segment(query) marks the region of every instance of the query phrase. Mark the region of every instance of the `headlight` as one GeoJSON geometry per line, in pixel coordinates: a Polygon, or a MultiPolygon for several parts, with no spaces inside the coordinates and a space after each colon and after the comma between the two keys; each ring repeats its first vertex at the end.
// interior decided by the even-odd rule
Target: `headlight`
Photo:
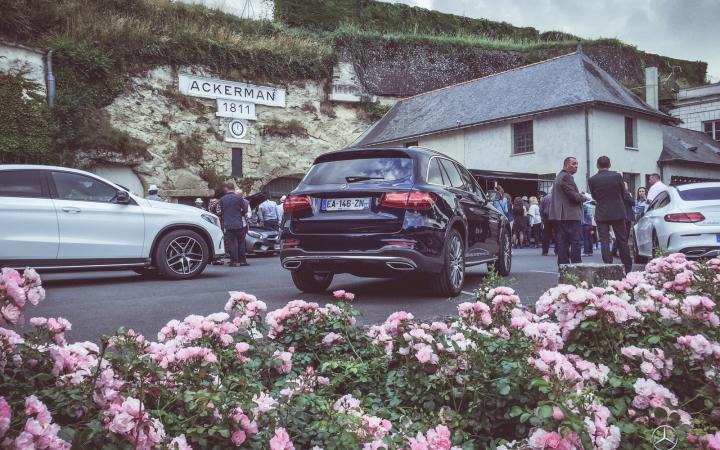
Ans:
{"type": "Polygon", "coordinates": [[[255,231],[250,230],[249,232],[248,230],[248,235],[256,239],[261,239],[263,238],[262,234],[259,233],[255,231]]]}
{"type": "Polygon", "coordinates": [[[218,218],[214,216],[207,214],[201,214],[201,217],[205,220],[214,225],[218,227],[220,227],[220,223],[218,218]]]}

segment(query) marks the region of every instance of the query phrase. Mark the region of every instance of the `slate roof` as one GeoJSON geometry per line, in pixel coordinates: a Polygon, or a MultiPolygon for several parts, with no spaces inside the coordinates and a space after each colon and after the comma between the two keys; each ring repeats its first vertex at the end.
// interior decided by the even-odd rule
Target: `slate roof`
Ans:
{"type": "Polygon", "coordinates": [[[709,135],[701,132],[673,126],[663,126],[663,149],[660,156],[659,161],[661,165],[668,162],[681,162],[693,164],[711,165],[720,166],[720,142],[713,141],[709,135]]]}
{"type": "Polygon", "coordinates": [[[570,54],[407,98],[399,101],[382,118],[355,141],[352,146],[363,146],[402,140],[454,129],[521,117],[526,115],[585,105],[605,106],[632,111],[665,122],[675,122],[674,118],[654,109],[623,86],[580,51],[570,54]]]}

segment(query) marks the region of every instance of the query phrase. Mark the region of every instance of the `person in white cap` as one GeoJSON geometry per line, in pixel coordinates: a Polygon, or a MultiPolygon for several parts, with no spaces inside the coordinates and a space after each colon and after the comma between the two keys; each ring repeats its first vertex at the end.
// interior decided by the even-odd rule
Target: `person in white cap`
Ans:
{"type": "Polygon", "coordinates": [[[206,209],[204,206],[204,201],[202,200],[203,199],[199,197],[195,199],[195,207],[203,210],[207,210],[206,209]]]}
{"type": "Polygon", "coordinates": [[[279,202],[276,207],[277,215],[278,219],[278,223],[281,223],[282,221],[284,209],[283,210],[283,205],[286,198],[286,195],[282,195],[280,198],[279,202]]]}
{"type": "Polygon", "coordinates": [[[159,189],[158,189],[157,185],[153,184],[151,184],[148,189],[148,194],[149,194],[146,198],[146,199],[156,201],[164,202],[165,200],[157,194],[159,189]]]}

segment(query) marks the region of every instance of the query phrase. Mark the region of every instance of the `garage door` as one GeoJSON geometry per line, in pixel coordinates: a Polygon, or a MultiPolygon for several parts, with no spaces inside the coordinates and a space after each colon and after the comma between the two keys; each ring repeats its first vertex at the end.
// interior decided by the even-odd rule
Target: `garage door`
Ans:
{"type": "Polygon", "coordinates": [[[142,182],[137,175],[133,172],[131,168],[122,166],[102,165],[98,165],[92,172],[108,180],[127,188],[133,193],[140,196],[144,196],[144,190],[142,182]]]}

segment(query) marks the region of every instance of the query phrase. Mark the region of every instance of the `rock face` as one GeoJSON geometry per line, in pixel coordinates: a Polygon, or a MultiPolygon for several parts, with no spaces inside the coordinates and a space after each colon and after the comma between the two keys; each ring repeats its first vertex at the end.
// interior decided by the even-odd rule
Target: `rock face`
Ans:
{"type": "MultiPolygon", "coordinates": [[[[169,67],[160,67],[131,79],[124,93],[106,108],[113,126],[148,144],[149,157],[142,160],[133,160],[105,155],[104,161],[113,160],[117,163],[130,165],[145,187],[151,184],[160,186],[165,196],[209,196],[217,181],[223,181],[231,177],[233,148],[242,148],[242,176],[235,176],[249,193],[255,193],[272,180],[281,177],[301,178],[310,166],[314,158],[323,153],[341,148],[351,143],[369,124],[363,117],[361,109],[352,105],[326,105],[325,83],[310,81],[286,85],[286,108],[256,105],[257,121],[251,121],[246,139],[252,143],[237,144],[223,141],[228,118],[216,117],[216,101],[186,96],[177,92],[177,72],[169,67]],[[184,155],[178,153],[178,142],[192,140],[201,147],[201,154],[184,155]],[[279,136],[266,128],[295,124],[296,134],[279,136]]],[[[204,76],[221,78],[217,75],[198,67],[178,69],[204,76]]]]}

